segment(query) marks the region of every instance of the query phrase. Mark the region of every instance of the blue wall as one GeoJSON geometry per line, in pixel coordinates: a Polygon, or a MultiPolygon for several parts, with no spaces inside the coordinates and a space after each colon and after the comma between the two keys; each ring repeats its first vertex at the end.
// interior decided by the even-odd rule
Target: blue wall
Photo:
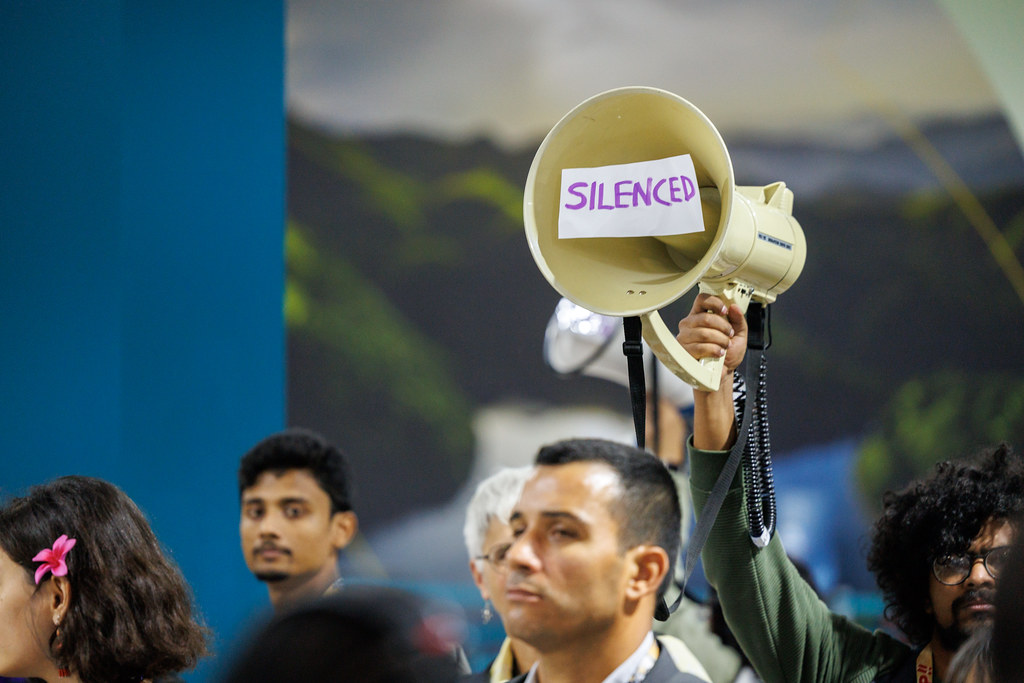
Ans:
{"type": "MultiPolygon", "coordinates": [[[[0,6],[0,350],[0,494],[9,495],[57,475],[75,473],[99,476],[118,484],[139,503],[186,574],[222,652],[250,615],[264,608],[266,596],[245,569],[238,544],[235,469],[239,457],[253,442],[284,425],[284,335],[282,318],[284,195],[284,8],[282,0],[178,0],[171,2],[5,0],[0,6]]],[[[207,679],[212,663],[189,680],[207,679]]]]}

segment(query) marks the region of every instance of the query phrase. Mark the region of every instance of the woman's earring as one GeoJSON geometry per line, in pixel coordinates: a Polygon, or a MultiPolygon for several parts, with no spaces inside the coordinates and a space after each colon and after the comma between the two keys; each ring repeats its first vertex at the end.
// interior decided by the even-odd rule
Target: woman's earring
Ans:
{"type": "MultiPolygon", "coordinates": [[[[55,652],[60,652],[63,644],[59,626],[60,621],[59,617],[54,616],[54,621],[57,626],[54,636],[53,643],[53,648],[55,652]]],[[[61,678],[66,678],[70,676],[70,672],[66,667],[60,666],[58,669],[58,676],[61,678]]]]}
{"type": "MultiPolygon", "coordinates": [[[[53,618],[55,629],[51,647],[55,654],[61,651],[63,644],[60,629],[61,618],[55,614],[53,618]]],[[[60,666],[58,669],[58,676],[61,678],[66,678],[70,676],[70,672],[66,667],[60,666]]]]}
{"type": "Polygon", "coordinates": [[[490,622],[493,616],[490,600],[487,600],[481,613],[482,623],[486,624],[490,622]]]}

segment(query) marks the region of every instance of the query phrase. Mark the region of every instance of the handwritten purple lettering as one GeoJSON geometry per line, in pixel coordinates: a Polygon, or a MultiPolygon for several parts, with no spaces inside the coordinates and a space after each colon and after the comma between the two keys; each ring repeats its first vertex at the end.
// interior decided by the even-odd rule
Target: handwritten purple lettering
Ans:
{"type": "Polygon", "coordinates": [[[645,206],[650,207],[653,202],[666,206],[691,202],[697,194],[695,181],[684,175],[656,179],[649,177],[644,180],[625,179],[614,182],[607,190],[606,200],[606,182],[574,182],[567,189],[567,193],[574,200],[564,204],[564,208],[571,211],[620,210],[645,206]]]}
{"type": "Polygon", "coordinates": [[[642,200],[645,206],[651,206],[652,182],[652,178],[648,177],[646,181],[646,191],[643,190],[639,182],[634,183],[633,194],[633,205],[634,207],[638,206],[638,200],[642,200]]]}
{"type": "Polygon", "coordinates": [[[679,195],[681,188],[679,184],[679,177],[674,176],[669,179],[670,198],[672,202],[677,203],[681,202],[679,195]]]}
{"type": "Polygon", "coordinates": [[[667,181],[667,179],[660,179],[655,185],[653,194],[655,201],[666,206],[671,206],[671,203],[661,198],[659,194],[659,190],[667,181]]]}
{"type": "Polygon", "coordinates": [[[578,182],[570,185],[567,190],[569,194],[571,194],[579,198],[580,202],[574,205],[566,204],[565,208],[572,210],[582,209],[587,204],[587,196],[579,192],[579,189],[587,186],[588,183],[578,182]]]}
{"type": "MultiPolygon", "coordinates": [[[[629,205],[623,203],[623,198],[626,196],[631,194],[628,189],[623,191],[622,186],[628,186],[634,182],[626,179],[615,183],[615,208],[620,209],[629,208],[629,205]]],[[[636,202],[635,196],[632,201],[635,207],[636,202]]]]}
{"type": "Polygon", "coordinates": [[[695,196],[696,190],[694,182],[688,176],[679,176],[683,184],[684,192],[684,200],[688,202],[695,196]]]}

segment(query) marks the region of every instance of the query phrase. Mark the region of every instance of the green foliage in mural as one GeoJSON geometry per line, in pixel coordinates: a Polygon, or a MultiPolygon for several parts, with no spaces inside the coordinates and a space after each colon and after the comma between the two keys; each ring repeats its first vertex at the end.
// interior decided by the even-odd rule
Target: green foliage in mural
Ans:
{"type": "Polygon", "coordinates": [[[471,446],[468,400],[452,379],[445,351],[415,328],[377,287],[341,257],[329,254],[312,240],[307,231],[290,221],[285,239],[288,270],[285,298],[285,318],[290,331],[316,342],[344,361],[346,375],[329,380],[338,396],[366,391],[384,392],[400,419],[413,419],[425,422],[433,427],[445,452],[467,455],[471,446]]]}
{"type": "Polygon", "coordinates": [[[436,220],[438,213],[459,202],[477,202],[490,212],[506,219],[496,223],[503,232],[518,234],[522,229],[522,188],[492,168],[481,165],[438,173],[429,168],[417,173],[407,169],[411,164],[392,166],[377,158],[372,150],[356,140],[324,140],[301,128],[294,128],[290,134],[292,146],[343,182],[351,185],[352,196],[358,197],[367,216],[372,216],[377,229],[395,232],[396,241],[394,255],[402,264],[415,267],[429,264],[454,265],[465,255],[466,241],[455,238],[459,231],[436,220]]]}
{"type": "Polygon", "coordinates": [[[473,199],[489,203],[508,219],[508,226],[518,234],[523,223],[523,189],[511,183],[493,169],[481,167],[467,171],[452,174],[440,180],[437,184],[440,196],[446,201],[473,199]]]}
{"type": "MultiPolygon", "coordinates": [[[[472,424],[481,384],[500,382],[502,369],[481,374],[478,364],[504,358],[487,339],[481,312],[492,312],[483,297],[502,271],[510,245],[520,246],[522,227],[521,159],[511,164],[507,156],[486,143],[451,146],[413,138],[380,140],[332,137],[314,129],[289,122],[289,223],[286,237],[287,269],[285,312],[289,336],[289,420],[332,433],[353,452],[358,476],[371,489],[384,485],[395,468],[419,470],[414,493],[403,489],[404,504],[452,493],[470,472],[474,443],[472,424]]],[[[364,504],[391,514],[401,506],[371,497],[364,504]]]]}
{"type": "Polygon", "coordinates": [[[1016,445],[1024,432],[1024,378],[1006,374],[967,374],[956,372],[943,372],[910,380],[903,384],[880,413],[878,425],[865,439],[860,448],[857,474],[864,498],[872,509],[877,508],[885,490],[901,488],[912,479],[925,475],[936,462],[967,457],[981,448],[1003,441],[1016,445]]]}
{"type": "MultiPolygon", "coordinates": [[[[481,139],[451,144],[415,136],[335,137],[290,120],[287,318],[289,322],[289,417],[295,423],[326,429],[351,449],[369,490],[392,489],[407,507],[444,499],[464,483],[473,449],[472,415],[479,406],[510,399],[552,403],[595,401],[595,384],[561,382],[544,366],[539,352],[544,326],[557,297],[538,272],[522,233],[522,190],[534,152],[502,150],[481,139]]],[[[877,506],[883,489],[901,486],[940,459],[963,455],[1002,438],[1020,446],[1024,337],[1007,332],[1019,327],[1021,303],[990,243],[943,189],[929,186],[911,194],[852,183],[823,196],[799,192],[798,217],[807,237],[808,258],[798,282],[773,305],[770,390],[774,448],[780,456],[804,446],[851,438],[863,443],[859,475],[869,507],[877,506]]],[[[1018,185],[988,188],[978,200],[1018,262],[1024,255],[1024,214],[1018,185]]],[[[397,501],[367,496],[382,516],[396,514],[397,501]]],[[[613,409],[622,408],[622,395],[611,388],[600,397],[613,409]]],[[[686,312],[662,313],[671,326],[686,312]]],[[[778,181],[778,177],[748,178],[744,184],[778,181]]],[[[843,162],[851,168],[860,166],[859,156],[843,162]]]]}

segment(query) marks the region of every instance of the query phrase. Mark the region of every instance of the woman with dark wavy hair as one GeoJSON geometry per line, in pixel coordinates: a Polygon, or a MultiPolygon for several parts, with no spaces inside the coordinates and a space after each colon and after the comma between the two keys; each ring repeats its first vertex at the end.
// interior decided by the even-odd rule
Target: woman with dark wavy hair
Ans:
{"type": "Polygon", "coordinates": [[[207,629],[197,621],[189,588],[178,568],[165,554],[141,511],[127,495],[110,483],[90,477],[69,476],[32,488],[26,496],[11,500],[0,509],[0,675],[54,681],[60,677],[71,683],[124,683],[152,680],[192,668],[207,651],[207,629]]]}

